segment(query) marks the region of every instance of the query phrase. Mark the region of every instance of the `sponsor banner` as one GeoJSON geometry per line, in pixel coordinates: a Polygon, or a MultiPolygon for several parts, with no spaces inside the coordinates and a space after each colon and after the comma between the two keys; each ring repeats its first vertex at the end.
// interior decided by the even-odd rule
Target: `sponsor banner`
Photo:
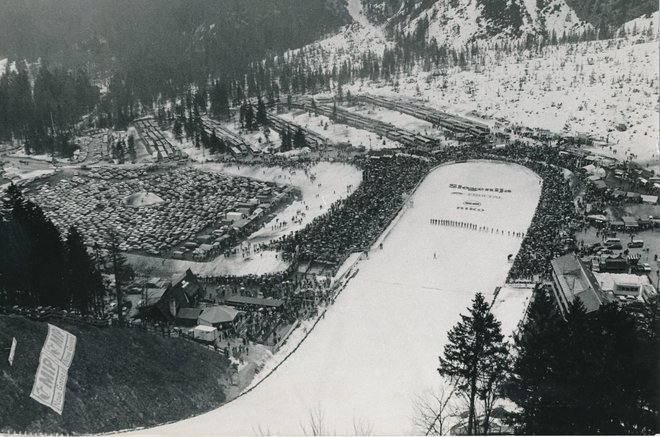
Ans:
{"type": "Polygon", "coordinates": [[[17,343],[17,341],[15,337],[13,337],[10,351],[8,359],[10,365],[12,367],[15,354],[17,343]]]}
{"type": "Polygon", "coordinates": [[[68,369],[53,357],[46,353],[42,353],[30,397],[42,404],[52,409],[61,416],[63,409],[65,392],[68,375],[68,369]]]}
{"type": "Polygon", "coordinates": [[[61,365],[68,369],[70,366],[75,352],[76,342],[76,337],[72,334],[62,329],[48,323],[48,334],[43,346],[41,354],[47,353],[52,357],[59,361],[61,365]]]}

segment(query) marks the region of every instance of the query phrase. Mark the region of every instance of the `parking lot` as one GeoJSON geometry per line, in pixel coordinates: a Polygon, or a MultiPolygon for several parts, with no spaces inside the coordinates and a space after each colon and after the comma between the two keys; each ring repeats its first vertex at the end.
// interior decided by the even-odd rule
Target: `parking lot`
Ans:
{"type": "Polygon", "coordinates": [[[72,224],[82,232],[90,246],[97,243],[102,247],[109,247],[109,231],[115,232],[120,242],[119,249],[123,251],[170,257],[190,258],[189,254],[205,245],[205,254],[221,251],[221,242],[229,240],[226,236],[236,231],[236,223],[264,213],[283,201],[288,187],[269,182],[208,172],[189,167],[181,167],[162,172],[156,165],[130,168],[94,168],[76,174],[69,178],[58,178],[42,181],[31,189],[27,196],[42,206],[43,210],[64,233],[72,224]],[[227,221],[228,214],[236,219],[227,221]]]}

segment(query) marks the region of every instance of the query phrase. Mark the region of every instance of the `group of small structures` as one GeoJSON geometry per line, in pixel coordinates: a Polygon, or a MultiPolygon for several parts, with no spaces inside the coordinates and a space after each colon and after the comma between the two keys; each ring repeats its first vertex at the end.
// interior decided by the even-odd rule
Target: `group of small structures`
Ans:
{"type": "Polygon", "coordinates": [[[280,117],[272,113],[268,113],[267,116],[268,125],[277,132],[281,134],[285,132],[292,134],[299,129],[303,132],[306,142],[307,147],[314,149],[318,149],[323,148],[332,143],[328,138],[322,136],[315,132],[291,122],[280,117]]]}
{"type": "Polygon", "coordinates": [[[423,147],[429,151],[441,145],[438,138],[433,138],[423,134],[415,133],[388,123],[353,112],[329,103],[328,101],[322,100],[318,102],[311,99],[302,99],[291,103],[291,107],[299,109],[308,110],[318,114],[326,116],[335,121],[341,123],[360,129],[371,131],[381,136],[397,142],[408,148],[417,147],[423,147]]]}
{"type": "Polygon", "coordinates": [[[396,99],[367,95],[357,95],[355,101],[372,104],[403,113],[427,121],[452,133],[457,139],[465,141],[476,140],[476,141],[483,140],[489,135],[490,131],[488,126],[478,122],[469,119],[426,107],[414,102],[409,99],[396,99]]]}
{"type": "Polygon", "coordinates": [[[166,139],[155,120],[148,118],[144,118],[134,122],[134,124],[146,149],[150,156],[156,160],[171,159],[175,159],[181,157],[181,151],[175,147],[166,139]]]}
{"type": "Polygon", "coordinates": [[[262,344],[276,345],[297,320],[306,319],[318,313],[318,304],[329,304],[333,296],[329,280],[315,277],[290,281],[282,274],[251,278],[213,277],[200,278],[189,270],[171,281],[158,287],[148,282],[144,284],[143,292],[145,301],[138,310],[138,317],[178,327],[183,334],[200,341],[220,345],[225,341],[229,346],[233,339],[243,339],[262,344]]]}
{"type": "Polygon", "coordinates": [[[201,171],[190,167],[180,167],[170,171],[161,171],[153,166],[129,169],[97,168],[69,179],[62,179],[52,185],[47,182],[30,192],[30,197],[40,205],[57,226],[64,230],[74,225],[86,236],[88,245],[110,246],[109,233],[114,232],[119,239],[119,250],[185,259],[201,260],[218,255],[236,241],[236,237],[255,230],[279,207],[294,197],[296,189],[251,179],[201,171]]]}
{"type": "Polygon", "coordinates": [[[209,117],[205,116],[202,119],[202,125],[206,133],[210,137],[213,133],[224,142],[229,153],[232,157],[237,158],[243,157],[249,154],[256,155],[260,154],[260,150],[245,140],[240,136],[228,129],[219,122],[209,117]]]}

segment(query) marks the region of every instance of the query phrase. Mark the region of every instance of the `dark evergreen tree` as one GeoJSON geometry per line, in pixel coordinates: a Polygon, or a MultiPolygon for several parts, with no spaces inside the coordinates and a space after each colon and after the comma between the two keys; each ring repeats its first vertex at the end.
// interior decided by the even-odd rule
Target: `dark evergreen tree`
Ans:
{"type": "Polygon", "coordinates": [[[67,283],[69,287],[72,301],[71,307],[79,311],[83,314],[87,314],[92,312],[99,313],[99,300],[102,301],[103,287],[101,277],[90,257],[86,249],[82,235],[72,226],[69,230],[66,241],[66,245],[68,262],[68,274],[67,283]]]}
{"type": "Polygon", "coordinates": [[[179,118],[177,118],[174,123],[173,128],[173,134],[175,138],[177,141],[181,141],[183,136],[182,127],[182,123],[179,118]]]}
{"type": "Polygon", "coordinates": [[[253,108],[251,104],[249,103],[248,102],[245,111],[245,128],[250,131],[255,129],[256,128],[255,121],[255,116],[253,108]]]}
{"type": "Polygon", "coordinates": [[[506,394],[519,408],[511,415],[517,431],[524,434],[647,434],[657,432],[657,343],[652,344],[629,312],[615,304],[604,305],[596,312],[588,314],[578,298],[571,304],[565,321],[561,316],[548,292],[537,292],[522,330],[515,339],[516,357],[510,377],[506,385],[506,394]]]}
{"type": "Polygon", "coordinates": [[[128,147],[127,152],[131,161],[131,162],[135,162],[137,158],[137,156],[135,148],[135,140],[133,136],[134,135],[129,135],[128,138],[128,147]]]}
{"type": "Polygon", "coordinates": [[[301,148],[306,146],[306,140],[305,135],[302,129],[298,128],[295,133],[293,139],[293,147],[297,148],[301,148]]]}
{"type": "Polygon", "coordinates": [[[266,107],[261,97],[258,98],[256,117],[256,126],[266,126],[267,124],[267,116],[266,107]]]}
{"type": "Polygon", "coordinates": [[[129,269],[125,258],[119,250],[119,243],[117,235],[114,233],[110,233],[110,251],[112,262],[113,273],[115,278],[115,289],[117,301],[117,312],[119,320],[123,320],[123,309],[124,291],[122,287],[123,282],[130,276],[129,269]]]}
{"type": "MultiPolygon", "coordinates": [[[[468,309],[468,315],[460,314],[461,320],[451,330],[448,334],[448,342],[445,347],[443,356],[439,357],[440,365],[437,372],[451,380],[456,390],[466,396],[469,401],[467,431],[469,436],[480,432],[477,416],[477,399],[483,393],[495,394],[491,390],[496,384],[497,378],[504,379],[505,373],[493,374],[491,365],[500,366],[507,358],[508,352],[504,343],[500,322],[496,320],[482,294],[478,292],[473,300],[472,307],[468,309]]],[[[483,430],[488,431],[488,425],[484,423],[483,430]]]]}

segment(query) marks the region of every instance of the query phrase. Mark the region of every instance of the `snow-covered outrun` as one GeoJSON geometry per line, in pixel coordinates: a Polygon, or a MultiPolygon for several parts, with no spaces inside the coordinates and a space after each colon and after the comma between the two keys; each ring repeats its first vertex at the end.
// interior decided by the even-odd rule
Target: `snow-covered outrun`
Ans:
{"type": "MultiPolygon", "coordinates": [[[[413,432],[414,398],[439,385],[440,379],[436,371],[447,333],[470,304],[475,292],[483,292],[490,301],[496,287],[503,284],[511,264],[506,258],[519,250],[522,239],[510,235],[506,232],[525,232],[533,216],[542,188],[540,177],[519,165],[482,161],[443,165],[429,173],[412,196],[406,207],[385,235],[382,250],[376,245],[357,266],[359,270],[316,327],[288,359],[256,388],[222,407],[197,417],[167,425],[134,432],[152,435],[298,435],[310,430],[310,414],[322,415],[327,434],[353,434],[355,423],[377,435],[405,435],[413,432]],[[431,219],[461,221],[505,232],[475,230],[430,224],[431,219]],[[503,189],[503,193],[472,191],[464,187],[503,189]]],[[[506,297],[512,302],[500,307],[497,316],[505,320],[504,329],[510,331],[521,317],[523,305],[516,305],[515,301],[524,302],[528,297],[523,290],[518,297],[510,289],[506,297]]]]}

